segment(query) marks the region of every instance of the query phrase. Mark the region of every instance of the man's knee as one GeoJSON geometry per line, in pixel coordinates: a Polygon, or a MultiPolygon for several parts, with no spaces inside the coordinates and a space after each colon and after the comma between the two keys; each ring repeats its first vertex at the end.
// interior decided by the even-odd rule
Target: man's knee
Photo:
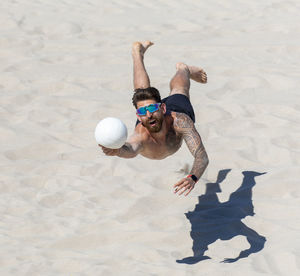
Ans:
{"type": "Polygon", "coordinates": [[[188,89],[185,87],[175,87],[171,89],[170,94],[171,95],[177,94],[181,94],[187,96],[189,99],[189,89],[188,89]]]}

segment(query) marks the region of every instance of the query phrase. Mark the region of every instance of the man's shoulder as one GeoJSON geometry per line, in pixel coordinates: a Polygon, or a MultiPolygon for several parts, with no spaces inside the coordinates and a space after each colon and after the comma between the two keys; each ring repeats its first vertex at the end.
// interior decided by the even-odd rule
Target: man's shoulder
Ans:
{"type": "Polygon", "coordinates": [[[171,112],[171,116],[173,117],[173,125],[175,130],[179,131],[183,129],[191,128],[195,125],[194,124],[192,120],[187,114],[183,113],[175,112],[171,112]]]}

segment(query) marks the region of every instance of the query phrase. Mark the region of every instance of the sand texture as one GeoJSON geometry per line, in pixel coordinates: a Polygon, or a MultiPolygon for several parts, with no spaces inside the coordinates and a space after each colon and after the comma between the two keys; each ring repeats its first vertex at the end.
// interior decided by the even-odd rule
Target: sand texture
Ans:
{"type": "Polygon", "coordinates": [[[296,0],[239,1],[203,0],[112,1],[96,0],[79,1],[63,0],[8,0],[0,2],[0,212],[0,275],[26,276],[171,275],[231,276],[300,275],[300,76],[300,2],[296,0]],[[185,145],[174,155],[164,160],[152,161],[139,156],[130,160],[105,156],[95,142],[94,129],[99,120],[110,116],[119,118],[127,125],[129,133],[133,132],[136,116],[131,102],[132,92],[132,72],[131,45],[133,41],[147,39],[156,42],[145,54],[145,61],[152,85],[159,89],[164,98],[169,92],[169,82],[175,72],[175,63],[180,62],[203,67],[208,75],[208,84],[191,83],[191,100],[195,109],[196,127],[200,133],[210,159],[209,166],[195,188],[187,198],[174,195],[172,186],[190,171],[193,159],[185,145]]]}

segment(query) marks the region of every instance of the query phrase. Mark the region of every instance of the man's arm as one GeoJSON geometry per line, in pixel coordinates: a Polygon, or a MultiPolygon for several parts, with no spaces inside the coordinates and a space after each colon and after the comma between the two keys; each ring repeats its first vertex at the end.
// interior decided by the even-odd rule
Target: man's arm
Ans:
{"type": "Polygon", "coordinates": [[[132,158],[136,157],[139,153],[140,152],[142,143],[140,142],[138,138],[139,136],[135,134],[133,134],[130,138],[121,148],[117,149],[110,149],[99,145],[104,153],[109,156],[116,156],[124,158],[132,158]]]}
{"type": "MultiPolygon", "coordinates": [[[[190,173],[191,175],[195,175],[199,181],[206,168],[208,164],[208,157],[200,136],[196,129],[194,124],[190,117],[185,114],[181,113],[176,113],[176,117],[174,120],[174,128],[176,132],[182,134],[185,141],[191,153],[195,157],[192,169],[190,173]]],[[[196,182],[192,178],[188,177],[181,180],[173,186],[177,188],[175,189],[175,193],[180,190],[180,195],[186,191],[188,192],[184,195],[188,195],[193,188],[196,182]]]]}
{"type": "Polygon", "coordinates": [[[118,155],[119,157],[126,158],[133,158],[137,156],[140,150],[140,144],[136,143],[132,143],[126,142],[120,149],[118,155]]]}

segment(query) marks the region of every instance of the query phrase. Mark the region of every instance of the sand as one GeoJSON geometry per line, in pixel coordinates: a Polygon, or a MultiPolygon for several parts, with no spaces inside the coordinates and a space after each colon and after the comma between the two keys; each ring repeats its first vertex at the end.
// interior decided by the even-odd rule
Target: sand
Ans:
{"type": "Polygon", "coordinates": [[[299,94],[300,26],[298,1],[189,1],[111,1],[7,0],[0,3],[0,138],[1,142],[0,161],[0,275],[214,275],[300,275],[300,219],[299,215],[300,191],[299,180],[300,150],[300,111],[299,94]],[[158,88],[163,96],[168,96],[168,84],[175,71],[175,64],[180,61],[205,68],[208,76],[208,84],[191,83],[191,99],[196,113],[196,126],[202,138],[210,159],[209,166],[195,188],[187,198],[174,195],[172,186],[190,171],[193,159],[185,145],[173,156],[161,161],[151,161],[140,156],[131,160],[105,156],[94,141],[94,128],[101,118],[112,116],[122,119],[131,133],[134,127],[135,111],[131,104],[132,88],[131,45],[133,41],[149,39],[156,43],[146,52],[145,61],[152,85],[158,88]]]}

